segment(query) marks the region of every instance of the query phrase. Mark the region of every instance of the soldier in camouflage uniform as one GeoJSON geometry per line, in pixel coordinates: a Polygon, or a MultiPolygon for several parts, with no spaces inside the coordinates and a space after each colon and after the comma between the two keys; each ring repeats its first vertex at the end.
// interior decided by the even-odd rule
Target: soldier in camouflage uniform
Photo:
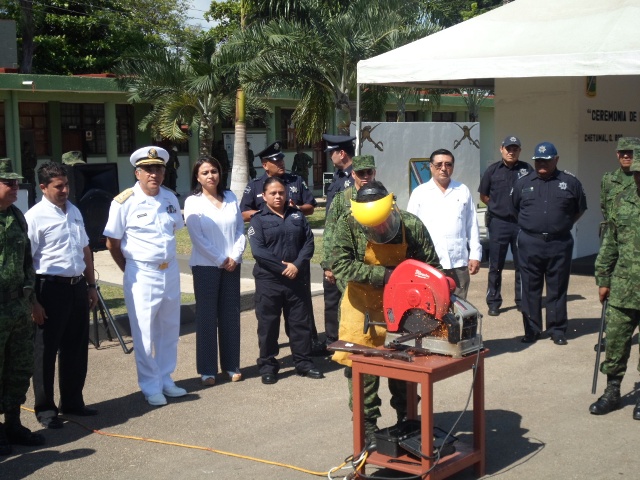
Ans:
{"type": "MultiPolygon", "coordinates": [[[[607,346],[605,359],[600,368],[601,372],[607,375],[607,384],[604,394],[590,406],[590,412],[595,415],[603,415],[620,408],[620,387],[630,355],[633,334],[640,322],[640,291],[637,286],[637,281],[640,277],[640,265],[638,261],[640,253],[640,149],[635,149],[632,163],[630,167],[636,188],[623,191],[616,199],[612,207],[608,210],[609,218],[605,234],[595,265],[596,282],[599,287],[599,295],[601,303],[608,298],[606,317],[607,346]]],[[[633,410],[633,418],[640,421],[640,399],[633,410]]]]}
{"type": "Polygon", "coordinates": [[[600,200],[600,205],[604,220],[603,225],[609,220],[611,209],[617,196],[622,192],[629,189],[635,190],[635,183],[630,168],[633,158],[633,149],[640,148],[640,138],[636,137],[621,137],[618,141],[616,154],[621,167],[613,171],[605,173],[601,181],[600,200]]]}
{"type": "MultiPolygon", "coordinates": [[[[338,281],[346,285],[340,305],[339,339],[374,347],[384,345],[386,330],[381,326],[373,326],[363,334],[364,320],[367,315],[372,323],[384,323],[382,308],[383,289],[393,269],[405,259],[414,259],[425,262],[437,268],[441,268],[432,240],[424,224],[414,215],[398,209],[394,202],[393,197],[380,182],[373,181],[359,189],[355,201],[351,203],[351,215],[342,215],[335,228],[333,242],[333,271],[338,281]]],[[[374,443],[381,402],[378,396],[379,376],[364,375],[364,403],[365,433],[369,444],[374,443]]],[[[397,411],[398,421],[406,417],[406,382],[389,379],[389,387],[392,393],[391,406],[397,411]]],[[[348,352],[335,352],[333,360],[346,366],[351,367],[348,352]]],[[[352,385],[349,368],[346,372],[350,395],[349,405],[352,410],[352,385]]]]}
{"type": "MultiPolygon", "coordinates": [[[[600,198],[600,204],[603,217],[603,221],[600,225],[600,238],[604,238],[604,232],[611,213],[610,212],[618,195],[627,190],[635,190],[635,183],[633,179],[633,174],[629,171],[633,157],[633,148],[640,148],[640,138],[636,137],[621,137],[618,141],[616,151],[617,158],[620,164],[620,168],[604,174],[601,181],[600,198]]],[[[604,351],[606,344],[606,339],[603,338],[600,348],[604,351]]],[[[597,343],[593,349],[597,351],[597,343]]]]}
{"type": "Polygon", "coordinates": [[[23,214],[13,204],[17,199],[19,181],[23,177],[13,172],[10,159],[0,159],[0,261],[2,265],[0,272],[0,358],[4,360],[0,362],[0,413],[4,413],[4,424],[0,423],[0,455],[8,455],[12,452],[11,444],[34,446],[43,445],[45,441],[42,435],[33,433],[20,423],[20,405],[25,402],[34,363],[33,352],[34,325],[31,320],[31,306],[35,298],[33,291],[35,280],[30,242],[27,236],[27,226],[23,214]]]}
{"type": "MultiPolygon", "coordinates": [[[[330,267],[333,261],[333,247],[334,229],[340,218],[351,211],[351,202],[355,200],[359,189],[364,185],[375,180],[376,170],[374,157],[370,155],[353,156],[351,175],[353,179],[353,185],[346,188],[336,193],[329,209],[326,215],[323,237],[323,259],[322,264],[330,267]]],[[[341,292],[345,290],[346,284],[337,284],[341,292]]],[[[337,339],[337,330],[335,338],[331,338],[327,332],[328,343],[337,339]]]]}

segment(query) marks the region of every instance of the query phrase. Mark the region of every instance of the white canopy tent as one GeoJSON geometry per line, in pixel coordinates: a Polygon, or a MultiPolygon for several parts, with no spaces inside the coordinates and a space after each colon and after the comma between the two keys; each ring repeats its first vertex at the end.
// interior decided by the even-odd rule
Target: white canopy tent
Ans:
{"type": "Polygon", "coordinates": [[[636,34],[640,19],[640,0],[517,0],[504,6],[384,54],[359,62],[357,68],[357,83],[362,84],[380,84],[398,86],[430,86],[435,87],[470,86],[491,88],[496,78],[580,76],[629,75],[640,75],[640,36],[636,34]]]}
{"type": "MultiPolygon", "coordinates": [[[[587,193],[589,209],[575,228],[576,242],[574,257],[593,254],[598,251],[598,225],[601,219],[598,203],[601,174],[618,166],[615,157],[616,140],[621,136],[640,136],[640,36],[635,33],[640,21],[640,0],[516,0],[506,5],[397,49],[358,63],[357,74],[358,87],[368,84],[432,88],[474,87],[495,89],[495,106],[492,144],[482,146],[497,155],[497,143],[508,134],[517,134],[523,142],[523,159],[528,159],[533,146],[541,141],[552,141],[559,148],[561,167],[577,174],[587,193]]],[[[498,158],[492,156],[480,159],[485,166],[498,158]]],[[[359,128],[359,102],[356,122],[359,128]]]]}

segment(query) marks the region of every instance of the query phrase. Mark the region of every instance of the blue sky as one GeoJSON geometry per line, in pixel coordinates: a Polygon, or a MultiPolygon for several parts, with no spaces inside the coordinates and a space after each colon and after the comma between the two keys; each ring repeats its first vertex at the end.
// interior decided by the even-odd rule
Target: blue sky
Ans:
{"type": "Polygon", "coordinates": [[[208,10],[211,4],[211,0],[191,0],[192,8],[193,9],[189,9],[187,14],[190,18],[189,23],[202,25],[205,28],[209,28],[211,25],[206,22],[203,18],[204,12],[208,10]]]}

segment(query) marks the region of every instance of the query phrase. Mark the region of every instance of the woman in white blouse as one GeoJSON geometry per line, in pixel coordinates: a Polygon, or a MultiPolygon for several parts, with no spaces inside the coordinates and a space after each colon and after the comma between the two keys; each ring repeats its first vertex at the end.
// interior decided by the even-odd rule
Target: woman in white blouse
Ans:
{"type": "Polygon", "coordinates": [[[218,348],[220,352],[220,368],[235,382],[243,379],[239,369],[240,355],[240,265],[246,242],[243,222],[236,196],[221,183],[222,169],[217,159],[207,156],[199,157],[193,168],[191,180],[192,195],[185,200],[184,215],[193,246],[190,261],[193,277],[196,306],[196,343],[197,371],[201,375],[202,385],[214,386],[218,370],[218,348]]]}

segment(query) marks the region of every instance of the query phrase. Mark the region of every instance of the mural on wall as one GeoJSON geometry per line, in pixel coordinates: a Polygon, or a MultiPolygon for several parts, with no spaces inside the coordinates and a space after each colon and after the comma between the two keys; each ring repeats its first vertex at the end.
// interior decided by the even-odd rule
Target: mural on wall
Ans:
{"type": "Polygon", "coordinates": [[[365,125],[361,130],[360,134],[359,149],[362,150],[363,144],[365,140],[366,140],[372,143],[376,149],[382,152],[383,150],[383,142],[376,142],[371,136],[371,132],[380,124],[374,125],[376,126],[365,125]]]}
{"type": "MultiPolygon", "coordinates": [[[[429,161],[429,157],[434,150],[444,148],[454,153],[455,159],[455,166],[452,178],[466,185],[470,190],[477,205],[479,201],[478,189],[480,178],[480,143],[478,139],[480,134],[480,127],[478,122],[461,123],[437,122],[382,122],[378,123],[362,123],[359,140],[360,154],[374,155],[376,165],[376,178],[397,196],[397,205],[402,209],[406,208],[411,191],[420,184],[429,181],[431,177],[429,161]],[[459,130],[463,131],[462,138],[459,130]]],[[[351,128],[351,134],[356,135],[355,122],[351,128]]]]}
{"type": "Polygon", "coordinates": [[[453,149],[457,149],[463,141],[465,139],[467,139],[471,145],[475,146],[476,148],[480,149],[480,144],[478,139],[471,139],[471,131],[475,126],[480,124],[476,123],[470,126],[466,125],[460,125],[456,123],[456,124],[463,132],[463,136],[458,140],[454,144],[453,149]]]}
{"type": "Polygon", "coordinates": [[[409,188],[410,194],[418,186],[429,181],[431,179],[430,162],[430,158],[411,158],[409,161],[409,188]]]}

